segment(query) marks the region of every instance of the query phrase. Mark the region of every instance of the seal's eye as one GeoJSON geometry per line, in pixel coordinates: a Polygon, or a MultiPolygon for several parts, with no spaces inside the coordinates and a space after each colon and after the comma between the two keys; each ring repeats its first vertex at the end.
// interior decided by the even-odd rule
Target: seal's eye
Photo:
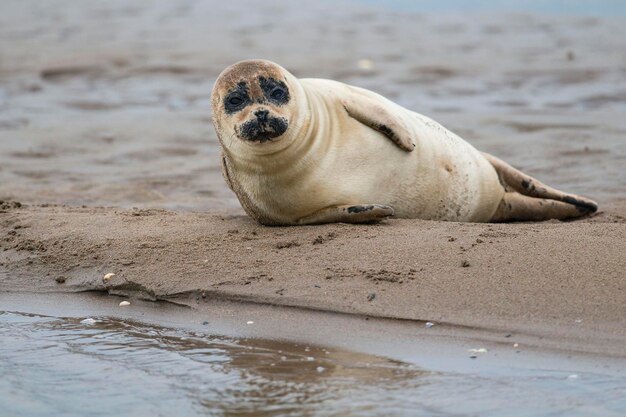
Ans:
{"type": "Polygon", "coordinates": [[[244,100],[241,96],[237,95],[231,95],[227,100],[228,104],[233,107],[239,107],[242,103],[243,105],[244,100]]]}
{"type": "Polygon", "coordinates": [[[282,88],[278,87],[277,87],[273,89],[270,94],[270,97],[275,100],[279,100],[283,98],[285,96],[285,92],[282,88]]]}

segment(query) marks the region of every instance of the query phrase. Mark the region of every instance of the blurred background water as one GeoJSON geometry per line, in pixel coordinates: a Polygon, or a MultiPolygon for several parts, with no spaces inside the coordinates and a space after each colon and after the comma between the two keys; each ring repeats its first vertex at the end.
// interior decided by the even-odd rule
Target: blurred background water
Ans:
{"type": "Polygon", "coordinates": [[[603,206],[626,199],[626,35],[625,1],[382,1],[378,0],[299,2],[268,0],[259,8],[257,1],[166,1],[112,0],[107,2],[3,0],[0,15],[0,200],[16,199],[25,203],[54,203],[172,208],[182,210],[241,209],[220,175],[219,148],[211,122],[210,93],[215,78],[227,66],[241,59],[264,58],[280,63],[299,77],[329,78],[370,89],[410,109],[435,119],[482,151],[492,153],[550,185],[596,199],[603,206]]]}
{"type": "Polygon", "coordinates": [[[606,17],[617,16],[626,17],[626,2],[619,0],[413,0],[359,0],[365,4],[425,13],[438,12],[450,12],[454,13],[465,12],[493,13],[498,12],[539,13],[544,13],[569,16],[601,16],[606,17]]]}
{"type": "MultiPolygon", "coordinates": [[[[549,184],[598,199],[602,206],[626,197],[626,0],[439,1],[378,0],[301,2],[280,0],[227,2],[221,1],[112,0],[106,2],[5,0],[0,4],[0,199],[42,203],[159,207],[183,210],[241,210],[220,176],[218,144],[211,124],[210,91],[220,70],[242,58],[267,58],[282,64],[298,76],[331,78],[377,91],[408,108],[433,117],[483,150],[497,155],[549,184]]],[[[6,313],[0,315],[0,416],[89,415],[265,415],[348,415],[356,410],[363,415],[491,415],[495,416],[586,415],[621,416],[626,408],[625,380],[608,376],[534,369],[502,375],[439,374],[394,361],[317,347],[310,356],[303,346],[273,341],[250,341],[202,335],[100,317],[93,326],[74,319],[6,313]],[[326,405],[329,412],[313,412],[326,405]]]]}

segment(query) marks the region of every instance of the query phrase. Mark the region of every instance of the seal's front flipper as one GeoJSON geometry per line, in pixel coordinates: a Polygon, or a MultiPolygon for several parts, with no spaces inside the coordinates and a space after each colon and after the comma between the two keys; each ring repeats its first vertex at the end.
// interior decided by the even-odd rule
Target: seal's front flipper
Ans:
{"type": "Polygon", "coordinates": [[[374,204],[368,205],[344,205],[328,207],[298,220],[296,224],[304,225],[342,222],[347,223],[371,223],[378,222],[388,217],[393,216],[394,210],[389,206],[374,204]]]}
{"type": "Polygon", "coordinates": [[[350,116],[369,127],[385,135],[395,143],[400,148],[408,152],[414,151],[415,145],[408,130],[397,117],[392,114],[385,104],[365,95],[359,94],[355,92],[342,99],[342,104],[350,116]]]}
{"type": "MultiPolygon", "coordinates": [[[[513,196],[512,193],[507,193],[513,201],[522,204],[526,207],[532,207],[532,211],[543,210],[552,214],[548,216],[543,216],[543,219],[560,219],[578,217],[596,212],[598,207],[596,202],[587,198],[572,194],[568,194],[548,186],[516,169],[503,161],[487,153],[482,153],[485,158],[490,162],[495,169],[503,186],[509,191],[513,190],[522,196],[513,196]],[[552,200],[561,204],[546,204],[546,200],[552,200]],[[538,200],[537,204],[529,204],[532,198],[538,200]],[[568,209],[557,210],[553,207],[561,207],[568,206],[568,209]],[[528,196],[524,199],[519,197],[528,196]]],[[[534,220],[534,217],[527,220],[534,220]]],[[[513,218],[519,220],[519,218],[513,218]]]]}

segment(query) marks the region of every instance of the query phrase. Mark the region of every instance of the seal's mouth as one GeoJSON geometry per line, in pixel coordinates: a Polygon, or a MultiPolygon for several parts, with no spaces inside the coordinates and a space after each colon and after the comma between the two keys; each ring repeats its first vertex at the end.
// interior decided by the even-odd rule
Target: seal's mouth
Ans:
{"type": "Polygon", "coordinates": [[[288,129],[288,123],[287,119],[279,117],[268,117],[268,113],[262,113],[256,112],[257,119],[249,120],[240,125],[237,131],[238,136],[243,139],[252,142],[264,143],[280,136],[288,129]]]}

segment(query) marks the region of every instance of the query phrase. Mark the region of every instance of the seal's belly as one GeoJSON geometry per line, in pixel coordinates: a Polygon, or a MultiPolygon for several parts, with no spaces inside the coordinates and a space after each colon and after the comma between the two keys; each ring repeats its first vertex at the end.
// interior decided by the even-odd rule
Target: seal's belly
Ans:
{"type": "Polygon", "coordinates": [[[333,206],[379,204],[391,206],[395,211],[395,217],[436,220],[485,222],[491,219],[504,195],[504,191],[491,164],[475,149],[465,141],[429,119],[415,113],[407,112],[405,121],[415,133],[416,150],[409,152],[403,151],[383,135],[348,117],[328,124],[339,127],[339,131],[323,132],[327,140],[315,139],[325,147],[315,149],[311,164],[304,170],[283,172],[279,175],[253,176],[241,181],[242,189],[254,203],[257,216],[272,224],[291,224],[320,210],[333,206]]]}
{"type": "Polygon", "coordinates": [[[413,126],[415,131],[417,147],[413,152],[402,151],[383,135],[358,123],[349,127],[348,132],[320,161],[320,165],[311,175],[309,183],[313,185],[312,189],[304,190],[302,197],[310,201],[312,194],[317,196],[317,205],[320,209],[331,205],[354,204],[384,204],[394,208],[396,217],[459,221],[488,221],[495,211],[503,195],[495,172],[489,163],[471,145],[438,125],[429,126],[427,117],[423,120],[416,117],[413,126]]]}

